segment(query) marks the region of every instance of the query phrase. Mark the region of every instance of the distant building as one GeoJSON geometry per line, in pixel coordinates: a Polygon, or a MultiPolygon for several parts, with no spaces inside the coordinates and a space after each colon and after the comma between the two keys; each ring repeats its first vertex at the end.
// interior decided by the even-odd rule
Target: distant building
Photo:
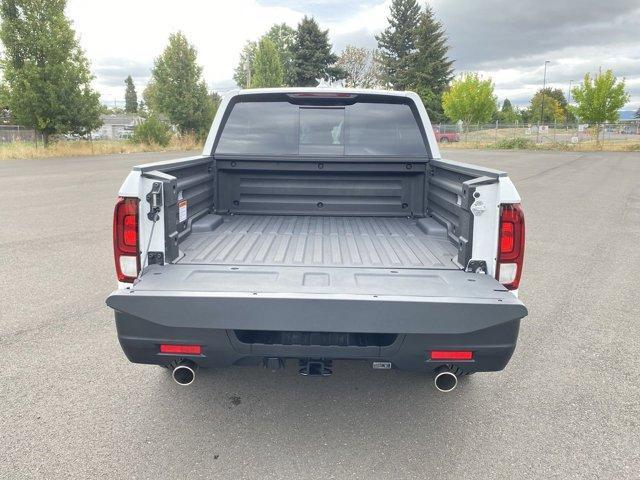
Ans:
{"type": "Polygon", "coordinates": [[[142,122],[142,118],[135,114],[110,114],[100,116],[104,124],[96,131],[92,133],[93,138],[98,139],[118,140],[128,138],[132,135],[135,126],[142,122]]]}

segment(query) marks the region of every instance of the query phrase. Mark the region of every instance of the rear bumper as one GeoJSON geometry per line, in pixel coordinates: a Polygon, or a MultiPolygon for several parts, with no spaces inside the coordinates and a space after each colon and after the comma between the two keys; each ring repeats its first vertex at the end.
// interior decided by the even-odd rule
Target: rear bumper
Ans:
{"type": "Polygon", "coordinates": [[[116,312],[116,323],[119,340],[123,350],[130,361],[136,363],[165,365],[178,358],[189,358],[202,367],[225,367],[234,365],[261,364],[265,358],[298,359],[312,358],[361,360],[390,362],[394,367],[402,370],[431,372],[443,365],[452,362],[434,362],[429,359],[429,351],[437,349],[471,350],[475,353],[472,361],[455,362],[455,366],[465,373],[503,370],[515,350],[520,320],[514,320],[482,330],[460,334],[400,334],[391,345],[382,347],[368,346],[362,347],[273,345],[247,344],[241,343],[233,330],[196,328],[169,327],[126,314],[116,312]],[[158,347],[162,343],[195,344],[202,345],[202,356],[180,356],[161,354],[158,347]]]}
{"type": "Polygon", "coordinates": [[[520,321],[528,313],[523,304],[494,279],[488,276],[450,270],[402,270],[392,271],[357,269],[315,269],[330,280],[324,285],[307,285],[305,271],[290,267],[164,266],[153,265],[131,288],[114,291],[106,303],[115,310],[118,334],[123,350],[133,363],[168,364],[177,357],[158,352],[161,343],[197,344],[202,346],[202,356],[189,358],[201,366],[211,367],[260,362],[265,358],[359,359],[391,362],[396,368],[429,372],[441,366],[443,362],[431,362],[428,355],[429,350],[473,350],[474,357],[472,361],[456,362],[455,366],[466,372],[501,370],[508,362],[515,348],[520,321]],[[304,332],[295,338],[308,336],[307,332],[331,332],[330,339],[343,337],[345,332],[361,339],[364,334],[380,334],[393,340],[382,342],[281,342],[278,332],[304,332]],[[242,342],[235,331],[259,331],[268,333],[242,342]]]}

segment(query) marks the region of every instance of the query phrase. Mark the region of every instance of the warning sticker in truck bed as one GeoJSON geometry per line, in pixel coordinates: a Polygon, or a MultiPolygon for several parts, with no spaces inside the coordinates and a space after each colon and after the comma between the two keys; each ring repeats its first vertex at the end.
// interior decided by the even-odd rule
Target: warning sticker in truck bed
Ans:
{"type": "Polygon", "coordinates": [[[187,200],[181,200],[178,202],[179,218],[179,223],[181,223],[187,220],[187,200]]]}

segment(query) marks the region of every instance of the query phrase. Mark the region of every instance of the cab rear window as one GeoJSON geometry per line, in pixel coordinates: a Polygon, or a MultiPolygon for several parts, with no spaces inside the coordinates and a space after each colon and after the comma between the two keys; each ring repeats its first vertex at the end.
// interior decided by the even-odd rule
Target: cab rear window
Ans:
{"type": "Polygon", "coordinates": [[[261,101],[257,102],[239,102],[234,105],[224,125],[215,153],[241,155],[312,155],[335,156],[423,156],[427,153],[422,136],[412,109],[408,104],[362,102],[339,106],[300,105],[284,101],[261,101]]]}

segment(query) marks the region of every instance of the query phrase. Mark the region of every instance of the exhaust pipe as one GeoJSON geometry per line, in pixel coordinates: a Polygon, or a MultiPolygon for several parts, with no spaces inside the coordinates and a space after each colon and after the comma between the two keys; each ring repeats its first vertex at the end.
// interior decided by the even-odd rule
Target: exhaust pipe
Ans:
{"type": "Polygon", "coordinates": [[[456,387],[458,383],[458,378],[456,374],[451,371],[446,369],[442,369],[435,375],[434,382],[435,386],[438,391],[447,393],[453,391],[456,387]]]}
{"type": "Polygon", "coordinates": [[[183,386],[187,386],[193,383],[195,379],[195,372],[197,368],[196,364],[190,361],[182,361],[175,366],[172,372],[172,376],[175,382],[183,386]]]}

